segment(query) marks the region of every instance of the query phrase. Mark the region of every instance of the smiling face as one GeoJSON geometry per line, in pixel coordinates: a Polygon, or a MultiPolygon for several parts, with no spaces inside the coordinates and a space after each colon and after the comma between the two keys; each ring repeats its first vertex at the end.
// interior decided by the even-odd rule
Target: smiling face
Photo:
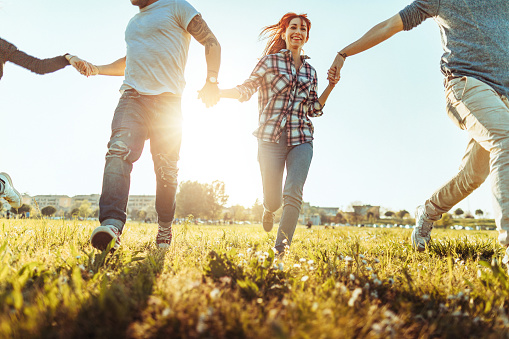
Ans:
{"type": "Polygon", "coordinates": [[[282,39],[286,42],[286,48],[290,50],[300,50],[307,41],[308,39],[308,29],[307,25],[305,21],[299,17],[296,17],[291,20],[288,27],[282,35],[282,39]]]}

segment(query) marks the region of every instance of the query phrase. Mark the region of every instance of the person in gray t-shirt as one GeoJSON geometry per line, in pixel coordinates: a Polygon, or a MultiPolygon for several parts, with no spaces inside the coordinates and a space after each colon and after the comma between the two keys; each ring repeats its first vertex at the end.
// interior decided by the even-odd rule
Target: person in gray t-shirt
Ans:
{"type": "MultiPolygon", "coordinates": [[[[434,193],[416,212],[416,225],[412,234],[412,246],[420,251],[424,251],[429,244],[433,223],[482,184],[490,173],[496,225],[499,232],[499,241],[503,246],[509,246],[509,102],[508,98],[509,92],[509,0],[416,0],[394,16],[376,25],[359,39],[338,52],[329,72],[329,77],[339,77],[341,69],[347,57],[360,53],[386,40],[400,31],[410,30],[429,18],[433,18],[440,28],[444,53],[441,59],[441,70],[445,77],[444,81],[448,115],[458,127],[467,131],[471,138],[461,164],[459,173],[434,193]]],[[[505,260],[509,259],[509,247],[508,247],[505,260]]]]}

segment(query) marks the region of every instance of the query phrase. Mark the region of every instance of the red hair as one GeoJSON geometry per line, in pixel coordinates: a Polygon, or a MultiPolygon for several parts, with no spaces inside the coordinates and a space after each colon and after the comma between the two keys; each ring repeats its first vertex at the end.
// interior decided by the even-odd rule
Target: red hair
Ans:
{"type": "Polygon", "coordinates": [[[307,39],[309,39],[309,32],[311,27],[311,23],[306,14],[298,14],[291,12],[285,14],[279,21],[278,23],[273,25],[267,26],[263,28],[260,34],[260,39],[268,39],[268,42],[263,52],[263,55],[267,55],[277,53],[282,49],[286,48],[286,43],[281,36],[286,30],[289,26],[290,22],[295,18],[299,18],[306,23],[307,27],[307,39]]]}

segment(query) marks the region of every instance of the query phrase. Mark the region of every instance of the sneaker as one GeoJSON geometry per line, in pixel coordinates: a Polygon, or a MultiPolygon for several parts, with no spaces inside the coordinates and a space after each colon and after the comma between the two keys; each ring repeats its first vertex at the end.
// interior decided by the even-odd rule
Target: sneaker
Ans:
{"type": "Polygon", "coordinates": [[[115,239],[115,243],[112,250],[117,250],[120,245],[120,232],[118,228],[112,225],[107,225],[103,226],[100,226],[94,229],[90,240],[93,247],[102,251],[104,251],[112,240],[115,239]]]}
{"type": "Polygon", "coordinates": [[[425,251],[427,245],[428,246],[431,239],[430,234],[433,227],[433,221],[428,220],[425,211],[425,207],[422,205],[417,207],[416,214],[416,224],[414,228],[411,236],[412,246],[415,249],[419,251],[425,251]]]}
{"type": "Polygon", "coordinates": [[[158,233],[156,238],[156,242],[157,246],[161,249],[168,249],[170,246],[172,239],[172,227],[171,225],[167,226],[164,226],[158,225],[158,233]]]}
{"type": "Polygon", "coordinates": [[[270,232],[272,230],[274,221],[274,213],[264,210],[262,218],[262,221],[263,227],[266,232],[270,232]]]}
{"type": "Polygon", "coordinates": [[[20,193],[13,187],[12,181],[10,177],[7,173],[3,172],[1,173],[0,174],[0,179],[4,184],[4,189],[2,194],[1,195],[10,205],[13,208],[17,208],[21,207],[22,203],[22,197],[20,193]]]}

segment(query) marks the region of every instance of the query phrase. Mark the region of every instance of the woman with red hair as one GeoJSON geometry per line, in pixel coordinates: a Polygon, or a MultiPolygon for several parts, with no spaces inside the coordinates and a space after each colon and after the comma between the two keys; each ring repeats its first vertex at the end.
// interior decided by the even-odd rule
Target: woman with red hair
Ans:
{"type": "Polygon", "coordinates": [[[249,100],[254,93],[258,91],[259,113],[259,126],[253,134],[259,139],[258,158],[262,177],[264,200],[263,228],[268,232],[273,228],[274,212],[284,203],[275,246],[278,255],[282,255],[292,239],[301,209],[303,188],[307,177],[313,153],[313,126],[309,118],[321,116],[323,107],[329,95],[337,82],[333,77],[329,77],[329,84],[319,98],[317,92],[317,78],[316,71],[307,61],[308,57],[302,53],[303,46],[308,41],[311,23],[305,14],[286,13],[277,24],[265,27],[259,36],[269,38],[263,55],[251,75],[243,84],[231,89],[220,90],[221,97],[237,99],[242,102],[249,100]],[[282,183],[285,166],[287,173],[283,190],[282,183]]]}

